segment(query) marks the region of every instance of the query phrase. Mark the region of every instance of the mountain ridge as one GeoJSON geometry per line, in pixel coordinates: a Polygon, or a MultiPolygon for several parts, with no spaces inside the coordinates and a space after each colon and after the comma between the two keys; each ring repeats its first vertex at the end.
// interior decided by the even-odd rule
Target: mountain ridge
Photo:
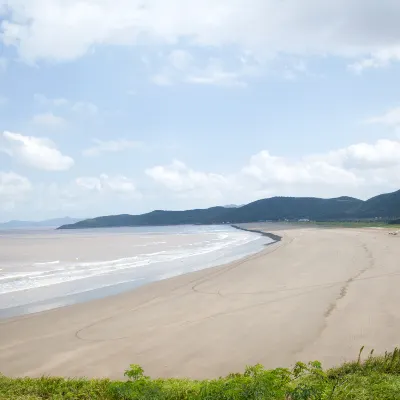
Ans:
{"type": "Polygon", "coordinates": [[[73,224],[83,220],[82,219],[67,217],[57,218],[39,221],[10,220],[6,222],[0,223],[0,229],[16,229],[42,227],[56,227],[67,224],[73,224]]]}
{"type": "Polygon", "coordinates": [[[79,229],[113,227],[154,226],[194,224],[207,224],[240,223],[249,222],[308,219],[318,221],[326,221],[377,218],[381,219],[392,220],[400,217],[400,190],[392,193],[382,194],[365,201],[356,198],[345,196],[328,199],[313,197],[289,197],[277,196],[270,198],[258,200],[238,208],[215,207],[180,211],[157,210],[139,215],[124,214],[98,217],[71,224],[61,226],[57,229],[79,229]]]}

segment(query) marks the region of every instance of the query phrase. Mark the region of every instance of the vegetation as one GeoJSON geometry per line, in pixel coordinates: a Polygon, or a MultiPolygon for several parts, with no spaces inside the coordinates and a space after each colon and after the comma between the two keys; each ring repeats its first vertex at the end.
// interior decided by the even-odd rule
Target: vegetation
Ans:
{"type": "Polygon", "coordinates": [[[379,221],[338,221],[312,222],[314,221],[308,222],[298,222],[298,224],[307,225],[315,225],[323,227],[333,227],[356,228],[384,228],[393,229],[400,228],[400,220],[398,224],[393,222],[383,222],[379,221]]]}
{"type": "Polygon", "coordinates": [[[384,194],[365,201],[349,197],[342,197],[331,199],[284,197],[275,197],[261,200],[236,208],[215,207],[207,209],[180,211],[154,211],[150,213],[139,215],[128,215],[106,216],[82,221],[74,224],[64,225],[59,229],[75,229],[109,227],[136,226],[172,225],[189,224],[218,224],[227,223],[234,224],[248,222],[309,219],[315,221],[330,221],[347,220],[370,219],[379,218],[383,221],[393,220],[400,217],[400,190],[394,193],[384,194]]]}
{"type": "Polygon", "coordinates": [[[262,366],[248,367],[244,374],[232,374],[227,377],[213,380],[195,381],[184,379],[159,379],[153,380],[145,376],[143,371],[139,366],[133,365],[125,373],[127,381],[121,382],[106,380],[71,380],[45,377],[38,379],[13,379],[0,376],[0,400],[63,400],[160,400],[259,400],[264,399],[275,400],[396,400],[400,399],[400,351],[396,348],[394,352],[376,357],[371,353],[365,361],[361,362],[361,351],[358,360],[329,370],[324,370],[319,362],[312,362],[308,364],[297,363],[293,369],[285,369],[265,370],[262,366]]]}

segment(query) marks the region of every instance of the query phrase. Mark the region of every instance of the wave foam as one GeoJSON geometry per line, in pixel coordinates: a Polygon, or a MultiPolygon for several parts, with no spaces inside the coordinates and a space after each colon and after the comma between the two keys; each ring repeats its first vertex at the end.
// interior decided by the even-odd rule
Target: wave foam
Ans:
{"type": "MultiPolygon", "coordinates": [[[[148,269],[162,263],[169,263],[179,260],[187,260],[190,265],[190,258],[227,250],[259,239],[259,235],[243,231],[225,231],[221,229],[208,232],[199,232],[204,236],[204,240],[199,241],[196,234],[196,242],[184,245],[176,245],[157,252],[138,254],[134,256],[105,261],[85,262],[71,262],[67,263],[58,261],[34,262],[29,268],[41,268],[41,270],[25,271],[0,274],[0,294],[23,291],[92,278],[128,272],[135,272],[131,279],[142,279],[144,275],[148,274],[148,269]]],[[[180,268],[167,266],[160,276],[175,276],[183,273],[180,268]]],[[[168,242],[160,242],[158,238],[147,246],[164,244],[168,242]]],[[[105,280],[104,284],[109,284],[105,280]]]]}

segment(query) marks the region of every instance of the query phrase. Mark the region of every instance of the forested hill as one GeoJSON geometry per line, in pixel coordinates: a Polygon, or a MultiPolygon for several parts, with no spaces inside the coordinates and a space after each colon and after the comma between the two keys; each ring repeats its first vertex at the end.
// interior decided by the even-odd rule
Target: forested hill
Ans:
{"type": "Polygon", "coordinates": [[[256,201],[238,208],[215,207],[207,209],[200,209],[181,211],[165,211],[159,210],[140,215],[125,215],[106,216],[85,220],[74,224],[64,225],[58,229],[75,229],[134,226],[146,226],[192,224],[210,224],[256,222],[268,220],[275,221],[286,219],[290,220],[307,219],[319,221],[345,220],[369,218],[381,218],[389,220],[400,218],[400,190],[396,192],[377,196],[365,201],[350,197],[342,197],[330,199],[326,199],[307,197],[275,197],[256,201]]]}

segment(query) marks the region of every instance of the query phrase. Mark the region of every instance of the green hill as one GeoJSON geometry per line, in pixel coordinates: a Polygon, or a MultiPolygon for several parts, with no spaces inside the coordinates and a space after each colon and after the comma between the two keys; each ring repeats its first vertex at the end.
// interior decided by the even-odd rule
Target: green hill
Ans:
{"type": "Polygon", "coordinates": [[[73,224],[61,226],[59,229],[72,229],[89,228],[112,227],[135,226],[177,225],[190,224],[200,224],[218,222],[221,215],[229,209],[222,207],[214,207],[207,209],[190,210],[184,211],[167,211],[157,210],[146,214],[138,215],[125,215],[106,216],[89,219],[73,224]]]}
{"type": "Polygon", "coordinates": [[[140,215],[123,215],[107,216],[84,220],[74,224],[64,225],[58,229],[76,229],[114,227],[169,225],[194,224],[207,224],[240,223],[248,222],[308,219],[318,221],[330,221],[368,219],[378,218],[388,220],[392,220],[400,217],[400,190],[393,193],[379,195],[366,201],[346,196],[329,199],[306,197],[275,197],[256,201],[238,208],[214,207],[207,209],[200,209],[181,211],[167,211],[159,210],[140,215]]]}
{"type": "Polygon", "coordinates": [[[237,210],[233,210],[228,213],[224,214],[225,218],[236,223],[245,222],[253,222],[261,220],[306,219],[318,220],[323,219],[349,218],[352,210],[361,206],[363,202],[357,199],[349,198],[324,199],[316,198],[276,197],[257,201],[244,206],[237,210]]]}
{"type": "Polygon", "coordinates": [[[364,218],[368,218],[381,217],[390,219],[399,218],[400,216],[400,190],[392,193],[379,195],[370,199],[362,204],[360,208],[357,212],[361,214],[364,218]]]}

